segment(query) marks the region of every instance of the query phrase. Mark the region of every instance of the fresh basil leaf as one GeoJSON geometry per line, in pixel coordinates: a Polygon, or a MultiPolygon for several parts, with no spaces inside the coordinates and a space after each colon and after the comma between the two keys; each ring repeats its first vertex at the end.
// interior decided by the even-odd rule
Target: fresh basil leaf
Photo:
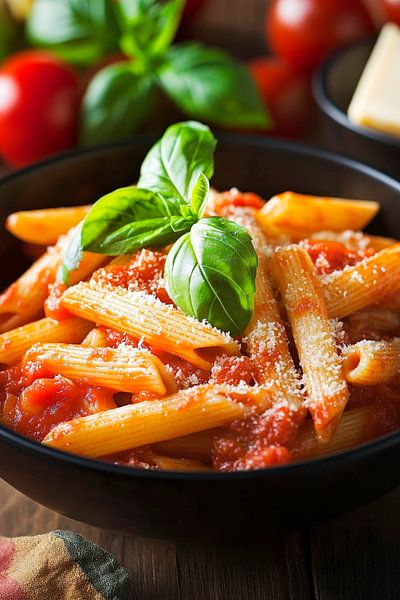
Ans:
{"type": "Polygon", "coordinates": [[[207,219],[202,219],[191,228],[190,232],[179,238],[168,254],[165,269],[165,276],[168,293],[177,306],[186,314],[201,320],[205,319],[212,325],[224,331],[228,331],[233,335],[241,335],[251,318],[254,306],[255,283],[257,264],[257,257],[250,238],[244,228],[224,218],[212,217],[207,219]]]}
{"type": "Polygon", "coordinates": [[[83,98],[81,109],[80,142],[84,144],[92,144],[123,139],[135,132],[151,109],[153,93],[153,80],[151,75],[135,73],[130,63],[122,62],[107,66],[97,73],[90,83],[83,98]]]}
{"type": "Polygon", "coordinates": [[[63,260],[56,277],[66,285],[69,285],[70,276],[70,272],[77,270],[83,257],[83,251],[81,241],[82,223],[76,227],[71,239],[64,253],[63,260]]]}
{"type": "Polygon", "coordinates": [[[253,81],[245,66],[221,50],[212,48],[208,48],[196,43],[178,44],[170,49],[158,71],[159,80],[164,90],[180,109],[190,117],[199,119],[225,127],[267,127],[269,123],[269,117],[253,81]]]}
{"type": "Polygon", "coordinates": [[[134,187],[124,187],[116,190],[98,200],[93,206],[83,224],[81,238],[82,249],[109,255],[116,255],[130,253],[142,247],[162,247],[173,242],[184,232],[189,230],[194,221],[182,217],[179,212],[179,205],[169,202],[154,192],[134,187]]]}
{"type": "Polygon", "coordinates": [[[191,196],[191,208],[194,214],[200,218],[202,217],[204,212],[208,197],[210,187],[208,178],[201,172],[196,183],[193,188],[191,196]]]}
{"type": "Polygon", "coordinates": [[[120,24],[123,31],[123,36],[120,42],[121,46],[126,53],[134,57],[141,56],[154,57],[162,54],[168,49],[174,38],[179,24],[186,0],[170,0],[163,2],[156,0],[119,0],[116,5],[120,20],[120,24]]]}
{"type": "Polygon", "coordinates": [[[165,198],[176,199],[180,202],[190,204],[193,189],[201,172],[209,179],[213,176],[214,162],[213,157],[216,144],[216,140],[208,127],[198,122],[190,121],[172,125],[166,131],[161,139],[153,147],[147,155],[142,165],[138,186],[158,192],[165,198]]]}
{"type": "Polygon", "coordinates": [[[113,7],[113,3],[108,0],[36,0],[27,22],[27,34],[32,43],[41,47],[48,47],[64,60],[78,64],[89,64],[110,52],[117,51],[119,31],[113,7]]]}

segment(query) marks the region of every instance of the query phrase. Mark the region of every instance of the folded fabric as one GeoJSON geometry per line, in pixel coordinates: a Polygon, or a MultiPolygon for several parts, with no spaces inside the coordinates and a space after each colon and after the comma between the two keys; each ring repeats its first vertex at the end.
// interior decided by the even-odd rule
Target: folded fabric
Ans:
{"type": "Polygon", "coordinates": [[[0,537],[0,600],[132,600],[131,584],[127,573],[111,555],[93,543],[70,531],[57,530],[46,534],[28,537],[8,538],[0,537]]]}

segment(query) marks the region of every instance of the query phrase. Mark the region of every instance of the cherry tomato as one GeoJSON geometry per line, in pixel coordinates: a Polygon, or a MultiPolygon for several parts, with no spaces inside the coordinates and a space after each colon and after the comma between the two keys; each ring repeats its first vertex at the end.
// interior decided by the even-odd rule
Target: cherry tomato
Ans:
{"type": "Polygon", "coordinates": [[[300,137],[307,125],[311,111],[312,101],[308,77],[302,73],[297,71],[285,60],[278,58],[260,58],[249,63],[249,69],[270,114],[273,121],[273,129],[267,130],[269,134],[293,137],[300,137]]]}
{"type": "Polygon", "coordinates": [[[315,67],[334,49],[368,35],[374,31],[373,23],[366,9],[361,0],[273,0],[266,16],[266,31],[267,41],[276,54],[286,59],[296,67],[310,71],[315,67]]]}
{"type": "Polygon", "coordinates": [[[396,23],[400,25],[400,0],[380,0],[381,2],[382,8],[385,15],[389,20],[396,23]]]}
{"type": "Polygon", "coordinates": [[[0,153],[11,166],[20,167],[72,146],[76,143],[78,125],[79,83],[77,75],[66,65],[48,53],[34,50],[18,53],[3,63],[0,73],[0,153]]]}

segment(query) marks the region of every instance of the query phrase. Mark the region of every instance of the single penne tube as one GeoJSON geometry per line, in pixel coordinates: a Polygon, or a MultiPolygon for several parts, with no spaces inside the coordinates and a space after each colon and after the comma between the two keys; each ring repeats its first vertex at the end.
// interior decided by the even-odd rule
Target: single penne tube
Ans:
{"type": "Polygon", "coordinates": [[[315,274],[314,266],[307,252],[299,246],[291,245],[277,250],[273,258],[272,266],[273,274],[283,299],[292,329],[294,339],[305,379],[307,394],[307,406],[312,416],[318,437],[323,442],[328,442],[334,433],[348,400],[348,391],[341,364],[336,348],[331,325],[319,282],[315,274]]]}
{"type": "Polygon", "coordinates": [[[203,462],[209,464],[211,460],[211,448],[214,435],[220,431],[217,429],[208,430],[177,438],[160,442],[153,447],[155,451],[165,455],[176,457],[181,457],[198,460],[203,462]]]}
{"type": "Polygon", "coordinates": [[[400,338],[395,338],[389,341],[383,341],[363,340],[347,347],[343,351],[343,367],[346,380],[354,385],[375,385],[384,384],[390,381],[400,373],[400,338]]]}
{"type": "MultiPolygon", "coordinates": [[[[48,293],[49,284],[54,283],[62,258],[62,254],[72,233],[60,239],[56,246],[49,247],[45,253],[24,273],[0,295],[0,333],[16,328],[40,317],[43,312],[43,305],[48,293]]],[[[71,284],[86,278],[106,260],[104,255],[85,252],[82,260],[78,269],[71,273],[71,284]]]]}
{"type": "Polygon", "coordinates": [[[273,386],[276,391],[280,390],[282,397],[286,399],[292,408],[303,411],[305,416],[304,398],[301,392],[300,378],[297,372],[291,355],[284,325],[280,315],[277,301],[274,294],[270,272],[270,249],[267,240],[256,219],[254,209],[236,207],[232,212],[232,218],[246,229],[251,237],[258,257],[258,267],[256,277],[256,289],[253,316],[245,332],[245,338],[247,342],[247,351],[253,362],[256,374],[257,384],[273,386]]]}
{"type": "Polygon", "coordinates": [[[91,348],[80,345],[66,344],[39,344],[33,346],[25,355],[22,363],[24,372],[29,375],[39,368],[42,375],[61,375],[72,379],[83,380],[92,385],[105,387],[116,391],[135,393],[143,390],[153,392],[160,397],[177,390],[174,378],[165,368],[162,362],[150,352],[127,347],[115,349],[109,348],[91,348]]]}
{"type": "Polygon", "coordinates": [[[396,239],[381,236],[369,235],[367,236],[368,240],[368,247],[373,249],[378,252],[393,245],[397,243],[396,239]]]}
{"type": "Polygon", "coordinates": [[[371,407],[368,406],[344,412],[335,434],[329,442],[325,444],[321,444],[316,434],[312,423],[308,422],[303,424],[299,432],[294,446],[291,450],[293,457],[297,459],[306,458],[312,458],[342,451],[354,446],[364,441],[365,432],[370,413],[371,407]]]}
{"type": "Polygon", "coordinates": [[[378,301],[388,294],[400,288],[400,242],[365,259],[353,266],[346,267],[342,270],[334,272],[321,278],[322,287],[329,314],[333,318],[343,318],[365,307],[378,301]]]}
{"type": "Polygon", "coordinates": [[[124,406],[93,415],[76,419],[59,425],[52,429],[43,440],[44,444],[62,450],[92,458],[96,458],[151,444],[205,430],[226,425],[246,413],[246,406],[231,399],[228,394],[223,394],[217,389],[213,391],[213,386],[203,386],[179,392],[162,400],[152,400],[124,406]]]}
{"type": "Polygon", "coordinates": [[[62,305],[73,314],[110,328],[127,333],[139,339],[143,338],[147,343],[161,350],[181,357],[202,369],[210,369],[216,357],[221,354],[235,355],[239,353],[237,344],[229,335],[187,316],[171,305],[164,304],[152,296],[141,292],[135,292],[120,288],[97,287],[87,283],[81,283],[66,290],[62,297],[62,305]]]}
{"type": "Polygon", "coordinates": [[[5,225],[8,231],[21,240],[26,242],[43,245],[54,245],[60,236],[65,234],[73,227],[85,218],[92,206],[77,206],[75,207],[64,207],[25,211],[21,211],[11,214],[7,219],[5,225]]]}
{"type": "Polygon", "coordinates": [[[40,316],[43,310],[43,304],[48,292],[48,285],[53,282],[60,262],[60,247],[51,247],[23,274],[0,295],[0,333],[20,326],[40,316]]]}
{"type": "Polygon", "coordinates": [[[208,472],[212,471],[212,468],[198,460],[194,459],[182,458],[165,456],[157,453],[152,453],[152,461],[158,469],[165,471],[190,472],[208,472]]]}
{"type": "Polygon", "coordinates": [[[288,236],[291,240],[296,241],[306,237],[315,232],[323,230],[340,231],[351,229],[362,229],[372,220],[379,210],[378,202],[306,195],[287,191],[271,198],[258,213],[257,217],[261,227],[266,234],[273,237],[288,236]]]}
{"type": "Polygon", "coordinates": [[[107,347],[107,337],[104,331],[99,328],[95,327],[88,332],[85,338],[81,342],[83,346],[96,347],[107,347]]]}
{"type": "Polygon", "coordinates": [[[11,365],[19,361],[26,351],[30,349],[33,345],[39,342],[80,343],[92,326],[90,322],[77,318],[71,318],[61,321],[50,318],[43,318],[7,332],[0,335],[0,363],[8,365],[11,365]]]}
{"type": "Polygon", "coordinates": [[[400,315],[398,311],[381,308],[377,305],[366,308],[350,315],[347,320],[346,329],[352,341],[358,341],[365,338],[365,331],[376,331],[382,334],[393,334],[398,331],[400,324],[400,315]]]}

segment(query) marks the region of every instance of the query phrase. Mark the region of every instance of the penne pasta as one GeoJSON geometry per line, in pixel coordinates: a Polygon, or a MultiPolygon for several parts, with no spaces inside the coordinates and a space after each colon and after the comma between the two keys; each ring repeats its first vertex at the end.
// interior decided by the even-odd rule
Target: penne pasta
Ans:
{"type": "Polygon", "coordinates": [[[163,396],[170,392],[176,391],[176,385],[173,377],[165,368],[161,361],[149,352],[128,347],[115,349],[109,348],[93,348],[69,344],[35,344],[25,355],[23,362],[23,370],[27,374],[35,373],[35,366],[40,369],[41,374],[52,375],[62,375],[68,378],[82,380],[91,385],[100,386],[117,391],[134,393],[142,390],[153,392],[158,396],[163,396]]]}
{"type": "Polygon", "coordinates": [[[92,206],[63,207],[26,211],[22,211],[11,214],[7,219],[5,225],[8,231],[21,240],[26,242],[48,246],[56,244],[59,237],[65,234],[72,228],[85,218],[92,206]]]}
{"type": "Polygon", "coordinates": [[[355,385],[374,385],[385,384],[400,374],[400,338],[396,338],[390,341],[381,341],[363,340],[344,349],[343,354],[344,361],[343,366],[344,371],[347,381],[355,385]]]}
{"type": "Polygon", "coordinates": [[[53,282],[60,262],[60,247],[51,247],[15,282],[4,291],[0,296],[0,333],[20,326],[31,320],[36,319],[40,316],[43,311],[43,304],[48,292],[48,285],[53,282]]]}
{"type": "Polygon", "coordinates": [[[293,245],[276,250],[272,264],[273,274],[279,288],[287,311],[305,379],[308,398],[307,404],[313,419],[318,438],[324,442],[329,442],[336,428],[348,400],[348,392],[339,357],[337,353],[330,323],[319,283],[314,272],[314,267],[308,254],[303,248],[293,245]]]}
{"type": "Polygon", "coordinates": [[[183,391],[162,400],[147,401],[110,410],[71,421],[57,426],[44,438],[43,443],[49,446],[85,456],[96,458],[155,443],[204,430],[225,425],[246,413],[246,406],[232,400],[228,394],[223,394],[208,386],[183,391]]]}
{"type": "Polygon", "coordinates": [[[270,254],[267,240],[256,219],[254,209],[238,208],[233,209],[232,216],[237,222],[246,228],[252,239],[258,258],[258,268],[256,278],[256,292],[254,300],[254,310],[252,318],[245,332],[248,353],[254,364],[258,384],[273,386],[275,390],[280,390],[282,397],[286,399],[291,407],[297,411],[301,410],[305,413],[301,391],[300,378],[296,371],[290,351],[284,324],[280,316],[278,305],[273,291],[270,273],[270,254]]]}
{"type": "Polygon", "coordinates": [[[400,288],[400,242],[352,266],[347,267],[340,271],[336,271],[321,278],[325,300],[331,317],[340,319],[376,302],[386,295],[400,288]]]}
{"type": "Polygon", "coordinates": [[[50,318],[44,318],[38,321],[35,321],[0,335],[0,363],[8,365],[12,365],[19,361],[25,352],[30,349],[33,345],[40,342],[79,343],[84,337],[92,326],[90,322],[77,318],[72,318],[60,321],[50,318]]]}
{"type": "Polygon", "coordinates": [[[81,283],[66,290],[62,297],[62,303],[71,313],[119,331],[126,332],[138,339],[142,337],[148,343],[164,351],[183,358],[202,369],[210,369],[215,358],[220,354],[236,355],[239,353],[238,346],[230,336],[185,315],[170,305],[163,304],[152,296],[139,292],[133,292],[120,288],[93,287],[87,283],[81,283]]]}
{"type": "Polygon", "coordinates": [[[169,456],[178,457],[183,457],[198,460],[208,464],[211,462],[211,448],[213,437],[220,430],[216,429],[209,429],[211,430],[204,431],[173,439],[160,442],[154,446],[155,451],[169,456]]]}
{"type": "Polygon", "coordinates": [[[211,467],[206,465],[199,460],[194,459],[180,458],[165,456],[160,454],[152,453],[152,461],[158,469],[166,471],[189,472],[208,472],[212,471],[211,467]]]}
{"type": "Polygon", "coordinates": [[[322,456],[345,450],[364,441],[364,436],[371,409],[370,405],[369,406],[353,409],[345,412],[332,439],[327,444],[322,444],[316,435],[312,423],[308,422],[304,424],[300,430],[294,446],[291,450],[292,456],[297,459],[322,456]]]}
{"type": "Polygon", "coordinates": [[[351,229],[356,230],[364,228],[374,217],[380,208],[377,202],[324,197],[299,194],[289,191],[277,195],[270,199],[258,213],[257,217],[261,227],[266,234],[273,237],[287,236],[293,241],[297,241],[308,236],[314,232],[323,230],[340,231],[351,229]]]}
{"type": "MultiPolygon", "coordinates": [[[[66,244],[70,238],[71,233],[68,236],[61,238],[58,244],[50,248],[23,274],[0,295],[0,333],[23,325],[29,321],[39,318],[43,312],[43,304],[48,294],[48,286],[55,281],[56,275],[62,259],[62,254],[66,244]]],[[[71,284],[89,276],[93,271],[103,263],[106,258],[102,255],[91,253],[85,253],[78,269],[71,274],[71,284]]]]}

